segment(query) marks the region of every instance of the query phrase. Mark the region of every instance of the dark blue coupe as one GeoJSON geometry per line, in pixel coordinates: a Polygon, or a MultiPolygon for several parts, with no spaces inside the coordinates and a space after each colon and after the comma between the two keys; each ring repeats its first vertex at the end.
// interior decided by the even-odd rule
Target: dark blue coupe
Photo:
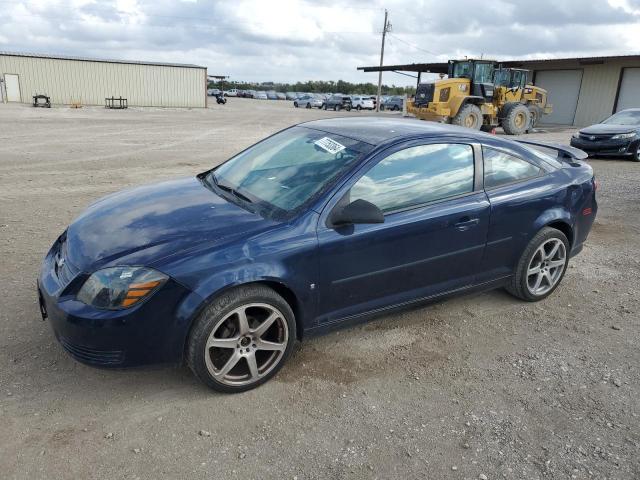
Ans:
{"type": "Polygon", "coordinates": [[[270,379],[290,356],[294,343],[308,335],[400,308],[458,293],[504,287],[521,300],[536,301],[546,297],[560,284],[570,257],[580,252],[596,215],[596,180],[582,150],[547,144],[541,148],[465,129],[411,120],[360,118],[313,121],[291,127],[259,142],[214,169],[193,177],[123,191],[99,200],[82,213],[55,242],[43,261],[38,287],[42,315],[49,319],[58,340],[74,358],[92,365],[116,367],[185,360],[199,378],[214,389],[233,393],[254,387],[270,379]]]}

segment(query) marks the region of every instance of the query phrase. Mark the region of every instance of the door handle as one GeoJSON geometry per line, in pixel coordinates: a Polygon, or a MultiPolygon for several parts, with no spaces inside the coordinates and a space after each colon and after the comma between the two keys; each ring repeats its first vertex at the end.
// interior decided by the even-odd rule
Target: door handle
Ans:
{"type": "Polygon", "coordinates": [[[454,224],[455,228],[460,231],[466,231],[475,226],[479,224],[480,220],[479,218],[475,218],[463,217],[458,222],[454,224]]]}

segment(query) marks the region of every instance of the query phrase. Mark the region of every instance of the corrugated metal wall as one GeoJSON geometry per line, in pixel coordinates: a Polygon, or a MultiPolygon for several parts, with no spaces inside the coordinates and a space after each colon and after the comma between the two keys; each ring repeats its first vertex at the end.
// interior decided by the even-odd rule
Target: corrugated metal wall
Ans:
{"type": "Polygon", "coordinates": [[[79,102],[85,105],[104,105],[105,97],[113,96],[127,98],[129,106],[184,107],[206,107],[206,70],[202,68],[194,68],[178,66],[150,65],[103,62],[0,55],[0,78],[6,73],[19,74],[19,79],[22,102],[30,103],[34,94],[48,94],[53,104],[67,104],[79,102]]]}
{"type": "Polygon", "coordinates": [[[577,60],[562,62],[523,62],[523,68],[540,71],[545,70],[583,69],[583,76],[574,121],[574,126],[586,126],[600,121],[613,113],[623,67],[640,67],[640,61],[636,59],[617,59],[598,64],[582,64],[577,60]]]}

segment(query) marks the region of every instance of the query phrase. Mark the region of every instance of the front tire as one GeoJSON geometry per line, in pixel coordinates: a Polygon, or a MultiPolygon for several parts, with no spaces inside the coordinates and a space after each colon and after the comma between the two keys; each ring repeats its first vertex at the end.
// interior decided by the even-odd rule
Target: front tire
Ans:
{"type": "Polygon", "coordinates": [[[451,122],[452,124],[476,130],[479,130],[483,122],[483,116],[479,106],[472,104],[467,104],[459,110],[457,114],[453,118],[451,122]]]}
{"type": "Polygon", "coordinates": [[[516,267],[515,273],[506,289],[514,296],[523,300],[532,302],[542,300],[551,294],[559,285],[566,271],[569,257],[569,241],[563,232],[551,227],[545,227],[536,234],[526,247],[516,267]]]}
{"type": "Polygon", "coordinates": [[[294,315],[288,303],[272,289],[262,285],[255,285],[235,289],[216,298],[197,319],[189,335],[187,347],[187,362],[190,368],[201,381],[214,390],[227,393],[236,393],[252,389],[271,379],[284,364],[291,354],[296,337],[296,324],[294,315]]]}
{"type": "Polygon", "coordinates": [[[296,108],[300,107],[299,106],[297,102],[294,102],[294,107],[296,108]]]}
{"type": "Polygon", "coordinates": [[[515,104],[509,108],[502,122],[502,126],[505,133],[509,135],[520,135],[525,133],[530,127],[531,118],[528,108],[522,104],[515,104]]]}
{"type": "Polygon", "coordinates": [[[639,143],[634,154],[631,158],[632,161],[636,162],[640,162],[640,143],[639,143]]]}

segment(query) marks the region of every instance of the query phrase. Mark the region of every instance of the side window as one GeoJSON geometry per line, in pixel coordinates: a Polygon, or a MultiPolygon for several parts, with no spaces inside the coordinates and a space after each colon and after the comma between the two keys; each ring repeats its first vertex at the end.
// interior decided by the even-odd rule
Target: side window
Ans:
{"type": "Polygon", "coordinates": [[[363,199],[377,205],[384,213],[471,192],[473,191],[474,171],[474,159],[472,146],[460,144],[428,144],[404,149],[390,155],[382,160],[357,181],[351,189],[350,200],[363,199]]]}
{"type": "Polygon", "coordinates": [[[520,158],[502,151],[483,146],[484,168],[484,185],[486,189],[496,187],[510,183],[524,180],[538,176],[543,172],[540,168],[520,158]]]}

